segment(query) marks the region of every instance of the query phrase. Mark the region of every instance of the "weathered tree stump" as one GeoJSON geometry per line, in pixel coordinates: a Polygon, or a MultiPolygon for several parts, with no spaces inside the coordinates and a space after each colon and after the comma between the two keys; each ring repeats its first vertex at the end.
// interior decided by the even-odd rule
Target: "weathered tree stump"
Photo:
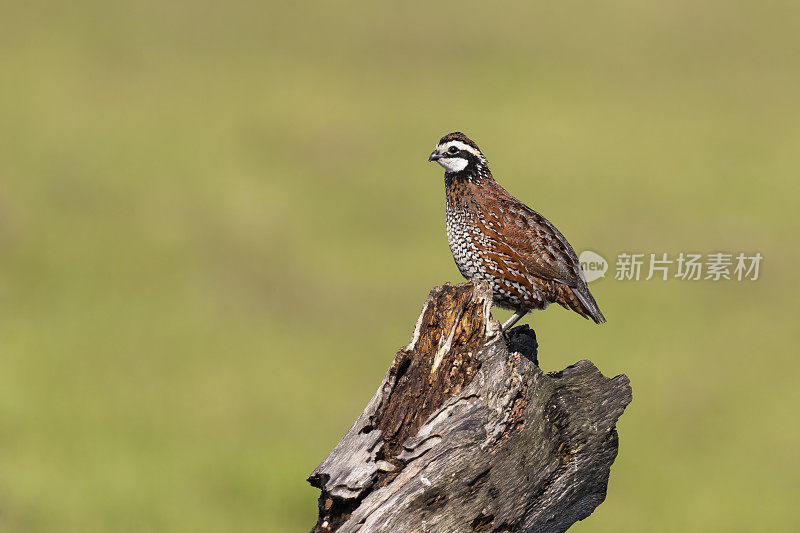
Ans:
{"type": "Polygon", "coordinates": [[[410,344],[396,355],[380,387],[359,418],[326,459],[314,471],[307,480],[321,491],[318,522],[311,532],[379,532],[561,532],[586,517],[604,500],[611,466],[617,454],[618,442],[615,424],[632,398],[628,378],[622,375],[607,379],[586,359],[560,372],[545,374],[538,368],[536,335],[526,326],[515,327],[506,337],[500,333],[499,324],[490,318],[491,292],[486,285],[471,282],[453,286],[449,284],[433,289],[424,305],[410,344]]]}

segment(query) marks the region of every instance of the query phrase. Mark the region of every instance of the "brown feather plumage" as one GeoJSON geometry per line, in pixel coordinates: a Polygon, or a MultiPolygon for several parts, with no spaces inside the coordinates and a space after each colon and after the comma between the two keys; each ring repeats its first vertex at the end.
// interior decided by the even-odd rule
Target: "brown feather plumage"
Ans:
{"type": "Polygon", "coordinates": [[[544,308],[551,303],[556,303],[598,323],[606,321],[588,288],[576,254],[564,236],[544,217],[518,200],[495,181],[488,167],[488,163],[474,142],[460,132],[444,136],[431,156],[432,160],[450,159],[441,163],[448,171],[445,175],[448,242],[459,270],[467,279],[481,279],[488,282],[493,289],[496,305],[523,312],[544,308]]]}

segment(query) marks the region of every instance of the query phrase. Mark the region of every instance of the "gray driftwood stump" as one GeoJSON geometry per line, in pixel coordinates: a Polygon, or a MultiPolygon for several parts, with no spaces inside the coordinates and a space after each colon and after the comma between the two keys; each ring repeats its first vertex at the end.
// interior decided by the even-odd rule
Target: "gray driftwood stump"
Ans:
{"type": "Polygon", "coordinates": [[[506,340],[490,316],[491,293],[485,284],[466,283],[454,286],[449,284],[433,289],[425,303],[410,344],[397,353],[381,385],[359,418],[330,454],[307,480],[322,491],[319,500],[319,519],[312,532],[561,532],[588,516],[604,500],[611,466],[617,454],[618,440],[615,424],[632,398],[627,376],[605,377],[586,359],[559,372],[544,374],[537,365],[537,345],[534,333],[525,325],[513,329],[506,340]]]}

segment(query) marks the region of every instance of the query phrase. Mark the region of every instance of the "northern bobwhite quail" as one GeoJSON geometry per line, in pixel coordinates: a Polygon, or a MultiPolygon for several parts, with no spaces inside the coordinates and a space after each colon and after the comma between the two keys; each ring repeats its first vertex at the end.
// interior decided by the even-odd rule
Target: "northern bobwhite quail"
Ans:
{"type": "Polygon", "coordinates": [[[449,245],[458,268],[465,278],[485,280],[492,287],[495,305],[514,310],[514,314],[501,326],[504,332],[532,309],[543,309],[554,302],[598,323],[606,320],[589,290],[577,256],[565,237],[544,217],[515,198],[494,180],[485,157],[474,142],[460,131],[443,136],[428,160],[438,162],[445,170],[446,202],[446,228],[449,245]]]}

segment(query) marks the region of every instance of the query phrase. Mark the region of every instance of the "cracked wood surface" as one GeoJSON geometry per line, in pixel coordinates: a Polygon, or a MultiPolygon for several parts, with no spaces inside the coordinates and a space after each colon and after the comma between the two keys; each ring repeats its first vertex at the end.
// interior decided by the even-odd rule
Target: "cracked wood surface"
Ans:
{"type": "Polygon", "coordinates": [[[587,516],[604,500],[611,466],[618,452],[616,423],[632,396],[627,376],[605,377],[586,359],[559,372],[544,374],[537,365],[537,346],[534,332],[524,325],[513,329],[506,339],[490,316],[491,292],[485,284],[471,282],[434,288],[425,302],[410,344],[397,353],[376,394],[341,441],[307,480],[321,491],[318,520],[311,532],[437,532],[516,531],[560,532],[587,516]]]}

